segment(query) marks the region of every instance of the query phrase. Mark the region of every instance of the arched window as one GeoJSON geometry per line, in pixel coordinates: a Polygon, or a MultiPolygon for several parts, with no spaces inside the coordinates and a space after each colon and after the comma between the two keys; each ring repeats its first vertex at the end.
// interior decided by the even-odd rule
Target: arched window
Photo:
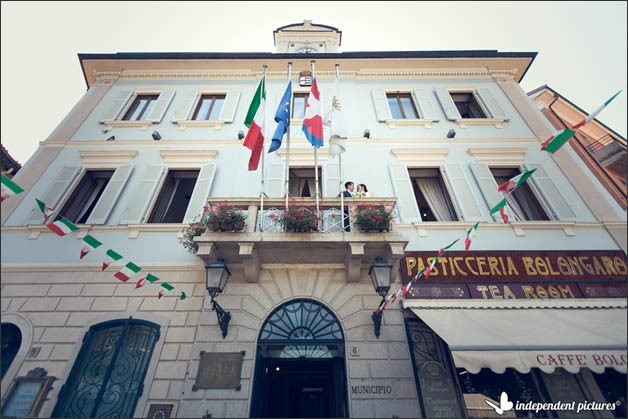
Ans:
{"type": "Polygon", "coordinates": [[[137,401],[142,393],[145,376],[155,344],[159,338],[159,326],[149,322],[129,318],[129,319],[111,321],[92,326],[83,340],[83,345],[65,384],[61,390],[57,404],[51,417],[93,418],[112,417],[133,417],[137,401]]]}
{"type": "Polygon", "coordinates": [[[1,371],[1,375],[0,379],[4,377],[16,356],[20,348],[22,341],[22,335],[20,329],[15,325],[11,323],[2,323],[0,327],[1,344],[0,351],[1,357],[0,361],[1,371]]]}

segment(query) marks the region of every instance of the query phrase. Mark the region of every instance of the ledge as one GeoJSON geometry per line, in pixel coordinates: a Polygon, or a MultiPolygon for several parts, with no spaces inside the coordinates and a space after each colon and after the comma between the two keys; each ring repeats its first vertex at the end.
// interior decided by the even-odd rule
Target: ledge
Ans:
{"type": "Polygon", "coordinates": [[[160,150],[160,155],[165,166],[184,168],[182,167],[197,168],[208,163],[219,154],[218,150],[208,150],[204,149],[200,150],[191,150],[187,149],[183,150],[160,150]]]}
{"type": "Polygon", "coordinates": [[[171,121],[175,124],[179,126],[179,130],[184,130],[188,127],[212,127],[216,130],[220,130],[225,124],[225,121],[221,121],[191,120],[183,120],[179,121],[171,121]]]}
{"type": "Polygon", "coordinates": [[[490,165],[497,164],[514,165],[518,166],[523,165],[528,148],[524,147],[474,147],[472,148],[468,148],[468,153],[480,162],[490,165]]]}
{"type": "Polygon", "coordinates": [[[107,132],[114,128],[123,128],[138,127],[142,130],[146,130],[148,127],[153,125],[153,122],[149,121],[108,121],[103,123],[107,132]]]}
{"type": "MultiPolygon", "coordinates": [[[[302,148],[296,148],[291,145],[290,152],[290,165],[314,165],[314,153],[313,151],[314,147],[302,148]]],[[[327,160],[330,156],[329,147],[322,147],[318,149],[318,162],[320,166],[322,161],[327,160]]],[[[286,147],[282,147],[276,152],[283,163],[286,163],[286,147]]]]}
{"type": "Polygon", "coordinates": [[[469,126],[484,126],[493,125],[497,128],[503,128],[503,123],[508,121],[507,119],[487,118],[470,118],[466,119],[458,119],[453,121],[463,129],[469,126]]]}
{"type": "Polygon", "coordinates": [[[385,121],[389,128],[395,128],[398,126],[424,126],[428,129],[432,127],[432,123],[437,121],[430,119],[391,119],[385,121]]]}
{"type": "Polygon", "coordinates": [[[116,168],[121,165],[127,164],[139,154],[136,150],[79,150],[79,154],[82,166],[90,168],[116,168]]]}
{"type": "Polygon", "coordinates": [[[391,149],[391,153],[396,157],[399,162],[407,164],[412,164],[421,163],[427,165],[432,165],[441,166],[445,161],[449,152],[449,149],[443,148],[402,148],[400,149],[391,149]]]}

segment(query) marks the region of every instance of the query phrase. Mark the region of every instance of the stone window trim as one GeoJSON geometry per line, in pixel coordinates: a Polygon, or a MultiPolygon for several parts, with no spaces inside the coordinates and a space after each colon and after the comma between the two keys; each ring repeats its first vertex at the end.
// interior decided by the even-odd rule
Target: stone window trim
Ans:
{"type": "Polygon", "coordinates": [[[221,120],[198,120],[192,119],[198,108],[203,96],[223,96],[225,99],[229,91],[225,90],[204,90],[203,89],[196,91],[195,97],[192,102],[192,105],[185,116],[185,119],[179,120],[173,120],[172,122],[178,126],[180,130],[184,130],[189,127],[211,127],[216,130],[220,130],[225,125],[225,121],[221,120]]]}
{"type": "Polygon", "coordinates": [[[2,380],[0,398],[3,399],[7,395],[7,391],[12,387],[11,384],[19,371],[30,349],[33,342],[33,325],[30,319],[24,313],[2,312],[2,323],[10,323],[18,327],[22,335],[21,345],[16,355],[2,380]]]}

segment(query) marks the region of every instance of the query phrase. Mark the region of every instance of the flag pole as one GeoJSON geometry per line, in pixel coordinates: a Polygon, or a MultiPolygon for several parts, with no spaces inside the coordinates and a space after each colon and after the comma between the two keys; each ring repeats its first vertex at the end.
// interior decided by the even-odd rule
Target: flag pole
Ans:
{"type": "MultiPolygon", "coordinates": [[[[290,142],[290,130],[291,132],[290,120],[292,116],[293,102],[293,95],[291,95],[290,100],[290,105],[289,109],[290,113],[288,117],[287,138],[286,136],[287,143],[286,148],[286,161],[285,184],[284,188],[285,196],[285,206],[288,210],[289,200],[289,176],[290,142]]],[[[288,66],[287,74],[288,84],[291,80],[292,63],[289,62],[288,66]]]]}
{"type": "MultiPolygon", "coordinates": [[[[318,155],[317,153],[318,147],[314,147],[314,154],[315,176],[315,186],[316,208],[316,215],[319,219],[320,224],[320,207],[319,200],[320,202],[319,188],[318,165],[318,155]]],[[[315,76],[315,62],[313,59],[311,62],[311,67],[312,79],[314,82],[315,76]]],[[[320,91],[319,94],[319,101],[320,99],[320,91]]]]}
{"type": "MultiPolygon", "coordinates": [[[[260,229],[262,233],[264,230],[264,197],[265,193],[264,182],[264,168],[265,162],[264,153],[264,141],[262,142],[261,163],[261,182],[260,205],[260,218],[261,216],[260,225],[260,229]]],[[[262,94],[262,101],[264,101],[264,107],[267,107],[264,99],[266,87],[266,75],[267,65],[263,64],[263,78],[261,96],[262,94]]],[[[265,122],[264,120],[261,127],[265,127],[265,122]]],[[[264,118],[266,118],[265,109],[264,110],[264,118]]],[[[264,140],[264,132],[262,132],[262,137],[264,140]]]]}
{"type": "MultiPolygon", "coordinates": [[[[340,176],[339,183],[340,198],[341,210],[341,226],[343,233],[345,228],[344,209],[344,191],[342,187],[343,186],[342,165],[342,153],[338,153],[339,163],[339,178],[340,176]]],[[[336,90],[340,89],[339,88],[338,84],[339,82],[339,64],[335,64],[336,76],[336,90]]],[[[334,92],[337,93],[339,92],[334,92]]]]}

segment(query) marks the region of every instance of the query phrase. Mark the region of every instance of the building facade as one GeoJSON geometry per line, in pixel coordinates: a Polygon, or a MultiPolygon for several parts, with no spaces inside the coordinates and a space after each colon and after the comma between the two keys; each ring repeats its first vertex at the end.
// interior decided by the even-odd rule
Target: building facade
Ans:
{"type": "MultiPolygon", "coordinates": [[[[483,399],[498,400],[502,390],[515,402],[621,401],[616,410],[584,411],[588,417],[620,417],[626,401],[626,258],[620,243],[552,157],[539,149],[540,141],[551,135],[551,126],[518,84],[537,54],[528,52],[467,51],[339,52],[340,30],[308,21],[275,30],[276,53],[147,53],[79,54],[88,91],[13,180],[27,191],[2,202],[2,416],[77,417],[459,417],[491,414],[483,399]],[[301,128],[309,91],[307,72],[315,73],[324,114],[331,108],[336,74],[348,132],[341,168],[327,147],[328,130],[316,157],[322,195],[320,232],[283,232],[270,216],[283,210],[286,176],[291,202],[313,204],[316,191],[315,158],[301,128]],[[264,158],[264,214],[260,200],[261,170],[247,172],[250,151],[242,145],[247,112],[266,65],[266,141],[275,128],[273,118],[288,79],[288,62],[292,65],[293,101],[289,163],[286,145],[264,158]],[[180,245],[181,231],[206,205],[228,201],[248,215],[244,233],[205,232],[196,238],[197,252],[193,255],[180,245]],[[372,284],[371,270],[378,260],[389,266],[393,293],[430,262],[440,248],[458,238],[460,242],[441,258],[429,280],[417,280],[403,301],[386,306],[378,337],[372,316],[381,301],[372,284]],[[397,218],[390,231],[362,232],[355,223],[354,211],[361,205],[396,206],[397,218]],[[510,223],[505,223],[488,212],[501,199],[496,184],[532,167],[537,169],[530,183],[509,198],[510,223]],[[34,198],[40,199],[81,229],[59,238],[45,226],[34,198]],[[338,226],[340,185],[346,181],[367,184],[371,198],[347,198],[349,232],[338,226]],[[227,284],[215,300],[231,319],[217,316],[205,279],[222,263],[230,272],[227,284]],[[135,288],[146,271],[175,287],[175,291],[157,299],[159,282],[135,288]],[[130,260],[143,269],[125,283],[112,275],[130,260]],[[105,243],[78,259],[87,234],[105,243]],[[103,271],[107,248],[124,256],[103,271]],[[477,222],[470,251],[464,253],[463,238],[477,222]]],[[[609,199],[607,210],[625,218],[626,211],[609,199]]],[[[592,172],[582,171],[599,193],[604,191],[592,172]]],[[[566,413],[552,408],[535,413],[544,418],[566,413]]],[[[528,414],[516,408],[507,414],[528,414]]]]}

